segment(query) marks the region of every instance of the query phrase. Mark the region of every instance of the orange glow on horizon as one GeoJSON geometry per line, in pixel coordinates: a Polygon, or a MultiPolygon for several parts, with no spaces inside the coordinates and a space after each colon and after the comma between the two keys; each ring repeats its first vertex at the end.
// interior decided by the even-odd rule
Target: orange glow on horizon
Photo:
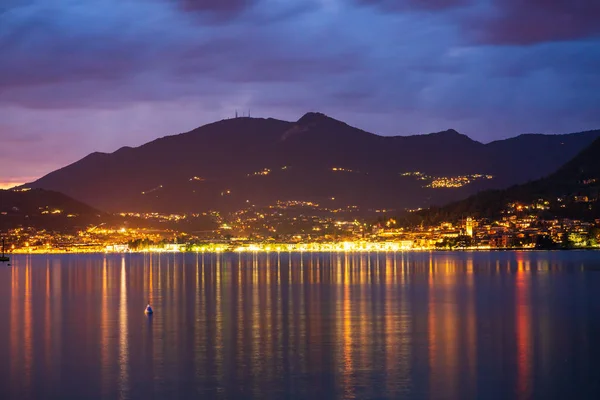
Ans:
{"type": "Polygon", "coordinates": [[[28,182],[20,182],[4,181],[0,181],[0,190],[6,190],[14,188],[18,186],[23,185],[28,182]]]}

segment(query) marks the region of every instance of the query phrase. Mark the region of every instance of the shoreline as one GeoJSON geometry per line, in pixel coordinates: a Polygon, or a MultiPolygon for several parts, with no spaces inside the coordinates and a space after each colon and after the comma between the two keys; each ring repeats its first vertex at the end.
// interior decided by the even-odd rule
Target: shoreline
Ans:
{"type": "Polygon", "coordinates": [[[580,251],[599,251],[600,248],[596,247],[592,248],[588,247],[584,248],[576,248],[541,249],[527,248],[479,248],[457,249],[403,249],[399,250],[389,249],[351,249],[347,250],[335,249],[262,249],[217,249],[190,251],[104,251],[100,250],[96,251],[62,251],[58,250],[44,251],[14,251],[6,254],[6,256],[47,255],[97,255],[102,254],[106,255],[145,254],[227,254],[254,253],[268,254],[277,253],[355,253],[359,254],[372,253],[469,253],[496,252],[557,252],[580,251]]]}

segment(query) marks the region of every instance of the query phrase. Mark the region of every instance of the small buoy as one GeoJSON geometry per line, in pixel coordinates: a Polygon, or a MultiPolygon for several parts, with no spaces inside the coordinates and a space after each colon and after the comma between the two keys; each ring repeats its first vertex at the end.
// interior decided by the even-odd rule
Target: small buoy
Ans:
{"type": "Polygon", "coordinates": [[[148,314],[153,314],[153,310],[151,306],[149,305],[151,304],[148,304],[145,309],[145,313],[148,314]]]}

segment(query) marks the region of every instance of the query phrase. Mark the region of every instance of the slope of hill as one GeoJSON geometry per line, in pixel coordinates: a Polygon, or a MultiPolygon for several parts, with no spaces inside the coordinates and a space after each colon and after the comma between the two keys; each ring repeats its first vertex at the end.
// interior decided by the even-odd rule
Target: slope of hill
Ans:
{"type": "Polygon", "coordinates": [[[385,137],[366,132],[319,113],[307,113],[295,123],[272,119],[240,118],[225,120],[206,125],[187,133],[161,138],[136,148],[125,147],[111,154],[94,153],[75,163],[47,175],[26,187],[56,190],[106,211],[115,212],[127,211],[194,212],[210,210],[232,211],[248,204],[268,205],[280,200],[315,201],[332,208],[354,205],[364,209],[396,209],[426,207],[464,198],[483,189],[501,188],[544,176],[565,162],[600,135],[600,131],[566,135],[527,135],[483,145],[453,130],[426,135],[385,137]]]}
{"type": "Polygon", "coordinates": [[[559,217],[565,217],[590,220],[600,218],[600,138],[598,138],[571,160],[555,172],[544,178],[508,188],[503,190],[488,190],[443,207],[436,207],[416,213],[416,218],[411,222],[422,221],[429,224],[445,221],[455,221],[467,216],[479,218],[496,218],[505,215],[507,211],[513,213],[520,211],[529,214],[534,213],[548,218],[559,217]]]}
{"type": "Polygon", "coordinates": [[[92,223],[97,223],[107,215],[89,206],[57,192],[39,189],[26,191],[0,190],[0,230],[18,227],[32,227],[44,229],[59,230],[71,229],[77,227],[82,227],[92,223]]]}

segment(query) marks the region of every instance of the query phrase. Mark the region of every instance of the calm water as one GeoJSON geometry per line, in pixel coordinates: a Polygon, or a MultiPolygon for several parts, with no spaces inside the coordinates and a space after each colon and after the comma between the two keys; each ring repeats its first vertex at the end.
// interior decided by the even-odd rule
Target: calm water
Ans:
{"type": "Polygon", "coordinates": [[[0,399],[188,398],[333,399],[471,399],[600,399],[600,252],[492,252],[486,253],[333,254],[209,255],[170,255],[16,256],[12,267],[0,266],[0,399]],[[155,309],[154,317],[142,313],[149,298],[155,309]]]}

